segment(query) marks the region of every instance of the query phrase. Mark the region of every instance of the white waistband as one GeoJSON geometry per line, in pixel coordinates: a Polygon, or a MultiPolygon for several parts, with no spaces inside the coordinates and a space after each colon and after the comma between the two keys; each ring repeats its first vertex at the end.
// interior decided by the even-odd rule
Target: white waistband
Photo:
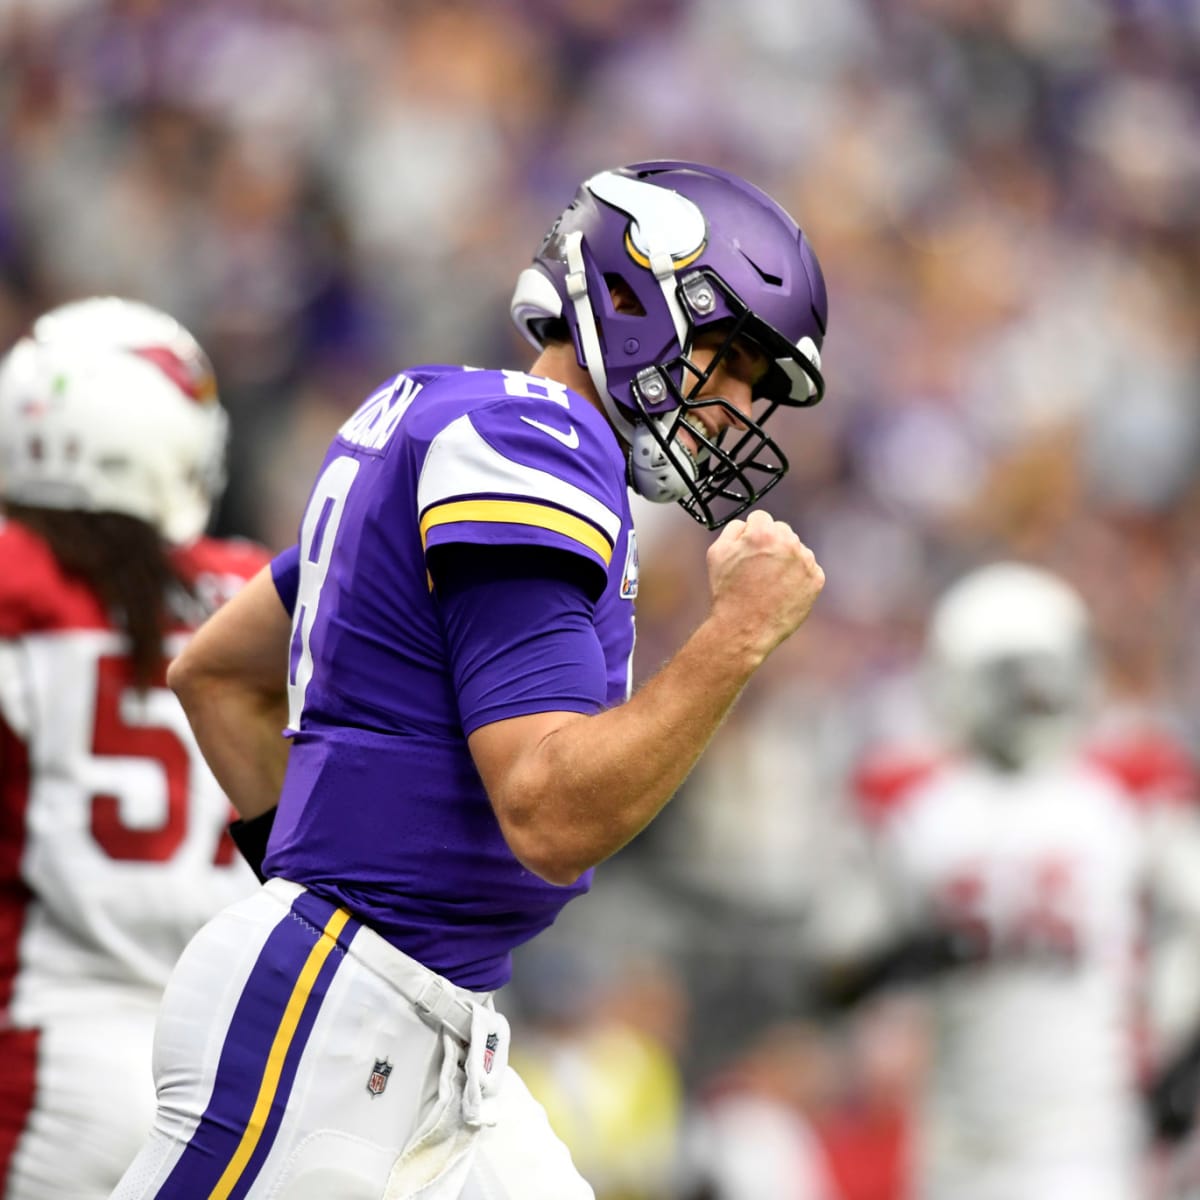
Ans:
{"type": "MultiPolygon", "coordinates": [[[[477,1005],[491,1006],[491,993],[475,993],[457,986],[394,947],[368,926],[360,924],[346,952],[411,1002],[422,1017],[436,1027],[449,1029],[465,1046],[470,1044],[473,1008],[477,1005]]],[[[273,877],[264,884],[264,890],[288,908],[305,889],[299,884],[273,877]]]]}

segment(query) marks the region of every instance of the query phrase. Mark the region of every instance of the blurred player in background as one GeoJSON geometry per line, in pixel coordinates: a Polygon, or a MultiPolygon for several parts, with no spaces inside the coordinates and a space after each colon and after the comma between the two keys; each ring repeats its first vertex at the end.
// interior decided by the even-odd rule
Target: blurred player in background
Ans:
{"type": "Polygon", "coordinates": [[[853,940],[876,948],[834,974],[831,992],[847,1002],[883,984],[922,984],[929,988],[934,1050],[919,1128],[917,1195],[923,1200],[1124,1200],[1141,1196],[1146,1128],[1141,1086],[1154,1059],[1164,1059],[1195,1002],[1194,948],[1200,902],[1200,857],[1192,762],[1160,732],[1107,735],[1097,717],[1098,680],[1088,614],[1077,593],[1054,574],[1019,563],[997,563],[970,574],[950,589],[933,613],[926,650],[932,706],[950,737],[935,753],[880,752],[858,774],[859,793],[883,885],[875,920],[860,921],[853,940]]]}
{"type": "Polygon", "coordinates": [[[5,516],[0,522],[0,1194],[7,1200],[87,1200],[109,1195],[149,1129],[154,1113],[151,1045],[156,1011],[169,971],[190,937],[215,911],[252,889],[254,880],[226,833],[231,808],[202,759],[178,701],[165,687],[165,667],[193,629],[264,562],[265,555],[247,543],[218,542],[202,536],[223,475],[226,423],[207,360],[195,340],[168,315],[115,297],[70,303],[43,316],[0,364],[0,478],[5,516]]]}
{"type": "Polygon", "coordinates": [[[822,1103],[835,1067],[828,1042],[820,1032],[795,1023],[772,1026],[757,1034],[707,1087],[696,1104],[681,1148],[676,1195],[680,1200],[754,1200],[768,1196],[775,1200],[837,1200],[840,1194],[810,1117],[814,1107],[822,1103]]]}
{"type": "Polygon", "coordinates": [[[259,829],[273,820],[262,866],[266,888],[210,923],[181,959],[164,1003],[157,1044],[161,1110],[156,1131],[116,1194],[124,1198],[213,1196],[464,1197],[569,1200],[593,1195],[516,1074],[506,1068],[508,1028],[489,996],[509,978],[511,950],[550,924],[566,901],[588,889],[592,868],[635,836],[672,796],[750,676],[805,619],[825,580],[812,555],[788,526],[750,508],[784,475],[786,460],[765,424],[780,409],[818,401],[827,298],[817,262],[795,222],[766,195],[735,176],[698,164],[652,163],[601,172],[585,182],[518,281],[511,313],[540,354],[528,373],[421,366],[390,379],[343,424],[321,468],[294,548],[202,629],[171,675],[207,756],[243,816],[259,829]],[[726,526],[709,551],[710,614],[652,681],[630,697],[638,566],[627,486],[654,501],[676,501],[708,528],[726,526]],[[275,776],[287,753],[279,733],[286,719],[291,746],[281,798],[275,776]]]}
{"type": "Polygon", "coordinates": [[[679,1055],[688,1025],[687,998],[681,981],[663,960],[647,956],[605,955],[587,939],[548,949],[546,938],[522,956],[518,972],[524,1004],[517,1002],[511,1062],[546,1112],[549,1122],[600,1200],[673,1200],[676,1164],[686,1107],[679,1055]]]}

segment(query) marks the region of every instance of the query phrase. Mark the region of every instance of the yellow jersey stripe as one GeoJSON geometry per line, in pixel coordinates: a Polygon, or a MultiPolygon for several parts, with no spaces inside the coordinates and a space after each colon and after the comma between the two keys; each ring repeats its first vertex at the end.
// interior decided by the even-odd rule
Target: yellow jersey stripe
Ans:
{"type": "Polygon", "coordinates": [[[209,1200],[227,1200],[254,1152],[262,1134],[271,1105],[278,1087],[285,1059],[315,980],[350,917],[346,910],[337,909],[330,918],[310,952],[290,997],[272,1044],[256,1101],[241,1141],[224,1172],[209,1196],[209,1200]]]}
{"type": "Polygon", "coordinates": [[[473,499],[434,505],[421,518],[420,529],[423,546],[430,528],[445,524],[469,521],[515,524],[544,528],[564,535],[589,549],[609,565],[613,554],[613,545],[601,531],[580,517],[546,505],[524,501],[473,499]]]}

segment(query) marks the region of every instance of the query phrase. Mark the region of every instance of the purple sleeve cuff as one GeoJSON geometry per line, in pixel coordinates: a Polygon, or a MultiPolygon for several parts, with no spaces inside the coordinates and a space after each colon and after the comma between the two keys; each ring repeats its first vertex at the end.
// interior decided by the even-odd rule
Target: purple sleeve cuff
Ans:
{"type": "Polygon", "coordinates": [[[556,578],[522,578],[504,580],[490,579],[459,587],[439,597],[464,732],[469,733],[481,726],[512,717],[547,711],[597,712],[606,705],[606,672],[603,651],[592,621],[593,605],[580,585],[556,578]]]}
{"type": "Polygon", "coordinates": [[[281,552],[270,562],[273,581],[282,603],[289,614],[294,613],[298,591],[299,577],[299,546],[295,545],[281,552]]]}

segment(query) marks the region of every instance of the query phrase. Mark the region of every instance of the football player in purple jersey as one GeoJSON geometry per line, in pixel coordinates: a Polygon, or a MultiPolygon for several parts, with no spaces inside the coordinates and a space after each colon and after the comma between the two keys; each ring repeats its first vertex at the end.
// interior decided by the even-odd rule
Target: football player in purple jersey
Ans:
{"type": "Polygon", "coordinates": [[[540,353],[528,372],[424,365],[383,383],[340,428],[321,467],[293,546],[202,630],[170,675],[214,771],[242,815],[238,841],[267,881],[259,893],[213,920],[183,954],[162,1007],[156,1044],[159,1122],[117,1197],[572,1198],[593,1196],[506,1059],[508,1028],[489,996],[509,978],[511,950],[550,924],[565,903],[588,888],[593,868],[642,830],[674,794],[752,673],[806,618],[825,580],[793,529],[753,506],[784,475],[788,462],[766,425],[779,408],[807,407],[821,398],[826,296],[819,265],[796,223],[765,194],[735,176],[698,164],[656,162],[601,172],[585,182],[517,283],[511,314],[540,353]],[[637,558],[628,487],[655,501],[674,501],[718,535],[708,551],[710,613],[659,673],[631,696],[637,558]]]}

